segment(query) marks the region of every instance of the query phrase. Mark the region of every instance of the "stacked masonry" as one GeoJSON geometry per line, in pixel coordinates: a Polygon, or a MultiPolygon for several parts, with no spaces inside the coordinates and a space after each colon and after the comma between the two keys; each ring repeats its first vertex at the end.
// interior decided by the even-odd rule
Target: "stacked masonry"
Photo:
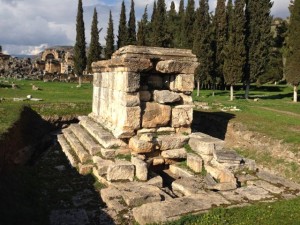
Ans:
{"type": "Polygon", "coordinates": [[[118,50],[110,60],[93,63],[94,75],[93,111],[89,116],[79,117],[80,123],[71,125],[58,136],[58,140],[72,166],[77,168],[82,175],[92,172],[97,179],[109,187],[101,190],[101,197],[108,207],[107,212],[113,217],[126,211],[138,222],[142,224],[172,220],[188,213],[194,213],[203,212],[215,206],[224,205],[237,205],[260,200],[274,200],[280,198],[289,198],[299,194],[299,185],[281,178],[277,178],[265,172],[257,172],[255,161],[241,157],[234,151],[225,149],[223,141],[201,133],[192,133],[190,128],[193,117],[193,103],[190,95],[193,88],[193,73],[198,64],[194,55],[188,50],[182,50],[128,46],[118,50]],[[163,178],[150,170],[159,168],[173,180],[169,186],[163,186],[163,178]]]}

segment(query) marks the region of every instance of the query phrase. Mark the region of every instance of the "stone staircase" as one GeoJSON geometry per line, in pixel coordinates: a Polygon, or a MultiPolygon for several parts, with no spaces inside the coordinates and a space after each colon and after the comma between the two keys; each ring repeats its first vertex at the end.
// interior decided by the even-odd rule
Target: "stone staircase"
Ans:
{"type": "MultiPolygon", "coordinates": [[[[256,201],[272,201],[300,196],[300,185],[262,170],[258,171],[254,160],[241,157],[235,151],[224,148],[224,141],[212,137],[202,133],[194,133],[185,137],[181,135],[158,135],[154,141],[159,143],[162,149],[160,157],[155,155],[151,160],[147,154],[137,153],[129,149],[126,143],[120,139],[116,139],[113,135],[90,117],[84,116],[79,118],[79,124],[72,124],[58,135],[58,140],[71,165],[77,168],[80,174],[92,173],[98,181],[108,186],[101,190],[101,197],[107,206],[106,213],[115,219],[115,224],[124,224],[124,220],[118,221],[123,215],[129,221],[136,220],[139,224],[160,223],[176,219],[183,215],[191,213],[202,213],[216,206],[238,206],[252,203],[256,201]],[[154,164],[156,159],[162,160],[166,163],[170,163],[169,168],[162,172],[173,179],[169,186],[163,185],[163,177],[148,170],[150,163],[154,164]],[[190,150],[182,149],[182,143],[188,143],[190,150]],[[169,145],[175,147],[170,149],[169,145]]],[[[131,145],[141,149],[147,141],[148,135],[139,138],[131,145]]]]}

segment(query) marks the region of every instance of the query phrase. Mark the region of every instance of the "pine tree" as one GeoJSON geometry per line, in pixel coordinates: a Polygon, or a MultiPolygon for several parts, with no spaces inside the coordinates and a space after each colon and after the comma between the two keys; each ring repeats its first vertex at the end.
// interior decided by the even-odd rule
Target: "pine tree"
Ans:
{"type": "Polygon", "coordinates": [[[194,25],[194,29],[195,37],[193,44],[193,52],[197,57],[200,64],[195,73],[195,79],[197,82],[197,96],[199,96],[199,92],[200,84],[207,81],[211,79],[212,73],[211,74],[212,68],[212,61],[213,53],[211,47],[211,33],[210,22],[209,7],[208,0],[200,0],[200,5],[196,13],[196,20],[194,25]]]}
{"type": "Polygon", "coordinates": [[[102,48],[99,42],[99,35],[98,24],[97,11],[95,7],[93,17],[91,28],[91,40],[88,54],[87,63],[87,71],[91,73],[92,71],[91,65],[93,61],[94,62],[99,61],[101,58],[101,54],[102,48]]]}
{"type": "Polygon", "coordinates": [[[148,39],[149,39],[148,35],[149,35],[148,19],[147,6],[147,4],[144,10],[144,13],[141,20],[138,24],[137,41],[137,45],[142,46],[147,46],[149,41],[148,39]]]}
{"type": "Polygon", "coordinates": [[[269,0],[246,0],[246,44],[247,62],[245,72],[244,82],[246,85],[245,98],[247,99],[249,96],[249,92],[250,82],[254,82],[257,81],[258,77],[264,73],[266,65],[267,65],[270,57],[270,48],[272,36],[271,31],[272,18],[270,12],[273,3],[269,0]]]}
{"type": "Polygon", "coordinates": [[[229,39],[224,49],[225,54],[223,71],[224,73],[225,83],[230,86],[230,100],[233,101],[233,85],[242,80],[245,65],[246,61],[245,35],[245,27],[246,21],[244,9],[245,5],[244,0],[235,0],[235,4],[233,12],[231,11],[228,12],[229,30],[229,34],[228,32],[229,39]]]}
{"type": "Polygon", "coordinates": [[[108,25],[106,39],[105,57],[106,59],[110,59],[114,51],[114,38],[113,23],[112,14],[110,10],[110,12],[108,25]]]}
{"type": "Polygon", "coordinates": [[[178,31],[176,32],[176,36],[178,40],[176,44],[175,43],[175,47],[182,48],[183,46],[183,39],[182,32],[181,32],[184,27],[184,19],[185,13],[184,4],[184,0],[180,0],[178,14],[178,31]]]}
{"type": "Polygon", "coordinates": [[[134,2],[135,1],[131,0],[131,8],[129,17],[128,26],[128,39],[127,44],[134,45],[136,44],[136,20],[135,15],[134,2]]]}
{"type": "Polygon", "coordinates": [[[124,1],[122,1],[121,8],[120,18],[119,22],[118,37],[117,44],[117,48],[120,48],[126,45],[127,45],[128,36],[127,34],[128,30],[127,27],[126,14],[126,10],[124,1]]]}
{"type": "Polygon", "coordinates": [[[290,19],[289,32],[288,30],[289,40],[288,46],[289,48],[289,54],[287,59],[287,63],[286,78],[288,82],[289,83],[293,85],[294,89],[294,94],[293,101],[297,103],[298,97],[298,89],[300,82],[300,37],[300,1],[298,0],[294,0],[291,5],[290,8],[291,15],[290,19]]]}
{"type": "Polygon", "coordinates": [[[215,77],[222,81],[224,80],[223,72],[224,58],[224,54],[223,49],[226,42],[227,27],[226,14],[225,0],[218,0],[214,18],[213,22],[214,38],[214,69],[215,77]]]}
{"type": "Polygon", "coordinates": [[[170,46],[168,47],[174,47],[176,42],[177,42],[175,34],[178,33],[179,24],[178,17],[177,13],[175,9],[175,4],[172,0],[170,7],[170,9],[167,14],[167,25],[170,36],[170,46]]]}
{"type": "Polygon", "coordinates": [[[76,40],[74,48],[74,69],[75,75],[76,73],[79,78],[79,88],[81,85],[81,78],[83,74],[83,72],[86,68],[87,64],[86,49],[85,34],[85,30],[83,17],[83,13],[82,0],[78,0],[78,7],[76,23],[76,40]]]}
{"type": "Polygon", "coordinates": [[[163,0],[158,0],[153,20],[151,26],[152,31],[151,34],[151,44],[152,46],[161,47],[169,47],[170,45],[170,34],[168,33],[168,29],[166,19],[166,8],[165,1],[163,0]]]}
{"type": "Polygon", "coordinates": [[[194,36],[193,30],[195,19],[195,4],[194,0],[188,0],[188,1],[185,14],[184,19],[183,27],[181,35],[182,35],[183,47],[185,48],[192,49],[194,40],[194,36]]]}

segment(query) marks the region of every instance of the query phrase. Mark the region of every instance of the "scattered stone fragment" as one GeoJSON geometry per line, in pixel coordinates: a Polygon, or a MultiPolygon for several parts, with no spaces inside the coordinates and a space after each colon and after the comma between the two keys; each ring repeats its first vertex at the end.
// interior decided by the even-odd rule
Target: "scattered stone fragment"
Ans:
{"type": "Polygon", "coordinates": [[[162,152],[161,155],[163,158],[174,159],[186,159],[187,155],[186,150],[183,148],[179,149],[177,149],[167,150],[162,152]]]}
{"type": "Polygon", "coordinates": [[[138,179],[142,181],[147,181],[148,176],[148,172],[147,163],[137,157],[133,157],[132,155],[131,160],[132,163],[135,167],[135,174],[138,179]]]}
{"type": "Polygon", "coordinates": [[[213,153],[214,157],[218,162],[223,163],[235,163],[240,164],[242,160],[242,157],[239,156],[236,152],[237,151],[225,149],[214,149],[213,153]]]}

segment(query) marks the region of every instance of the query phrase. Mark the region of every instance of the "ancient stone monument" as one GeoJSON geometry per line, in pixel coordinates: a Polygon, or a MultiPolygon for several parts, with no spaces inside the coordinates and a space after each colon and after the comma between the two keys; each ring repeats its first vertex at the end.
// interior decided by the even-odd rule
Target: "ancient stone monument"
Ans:
{"type": "Polygon", "coordinates": [[[101,197],[107,206],[107,213],[117,219],[121,217],[117,215],[126,213],[129,220],[135,220],[141,224],[169,221],[190,213],[202,213],[215,206],[230,206],[248,203],[260,200],[271,200],[293,196],[300,191],[300,186],[290,181],[273,176],[263,171],[258,171],[254,160],[249,159],[239,156],[235,151],[225,148],[225,142],[202,133],[191,133],[191,126],[193,118],[193,104],[191,96],[194,85],[194,71],[198,65],[196,57],[188,50],[131,46],[127,46],[120,49],[113,54],[112,59],[93,63],[94,76],[93,103],[92,113],[88,116],[79,117],[79,124],[74,124],[63,130],[62,134],[58,136],[58,140],[71,164],[82,174],[92,173],[100,182],[108,187],[101,190],[101,197]]]}

